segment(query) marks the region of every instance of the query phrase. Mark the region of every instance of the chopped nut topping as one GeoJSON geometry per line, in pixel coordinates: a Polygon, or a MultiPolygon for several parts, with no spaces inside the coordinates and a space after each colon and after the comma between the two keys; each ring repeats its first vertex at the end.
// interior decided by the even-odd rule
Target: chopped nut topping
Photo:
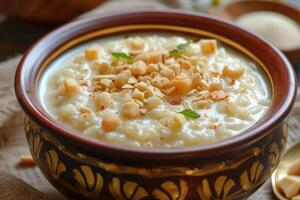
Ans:
{"type": "Polygon", "coordinates": [[[145,63],[143,61],[139,60],[140,61],[135,61],[130,67],[130,69],[133,75],[142,75],[146,73],[147,71],[147,67],[145,63]]]}
{"type": "Polygon", "coordinates": [[[101,79],[100,82],[100,84],[107,88],[109,88],[112,84],[112,80],[108,79],[101,79]]]}
{"type": "Polygon", "coordinates": [[[157,75],[152,81],[151,79],[151,84],[156,87],[161,88],[165,87],[166,86],[170,83],[169,79],[166,78],[159,75],[157,75]]]}
{"type": "Polygon", "coordinates": [[[129,102],[125,102],[123,106],[123,113],[125,117],[130,118],[134,118],[138,116],[139,116],[140,112],[140,109],[138,104],[132,101],[127,101],[129,102]]]}
{"type": "Polygon", "coordinates": [[[85,58],[88,60],[94,60],[98,58],[98,52],[96,48],[87,48],[85,52],[85,58]]]}
{"type": "Polygon", "coordinates": [[[96,61],[93,63],[93,67],[97,69],[100,74],[106,74],[110,72],[110,63],[107,61],[96,61]]]}
{"type": "Polygon", "coordinates": [[[219,90],[221,91],[213,91],[209,93],[209,98],[215,101],[220,101],[224,100],[229,97],[229,94],[226,92],[219,90]]]}
{"type": "Polygon", "coordinates": [[[217,48],[217,44],[216,40],[212,39],[203,39],[199,41],[201,42],[200,43],[201,49],[203,54],[207,55],[214,54],[216,52],[217,48]]]}
{"type": "Polygon", "coordinates": [[[223,69],[222,74],[224,77],[228,77],[234,80],[239,79],[242,75],[243,77],[244,72],[244,68],[241,67],[236,69],[231,68],[227,66],[226,65],[223,69]]]}
{"type": "Polygon", "coordinates": [[[104,131],[108,132],[116,130],[120,123],[120,121],[119,117],[115,116],[104,116],[102,120],[102,127],[104,131]]]}
{"type": "Polygon", "coordinates": [[[163,68],[160,72],[160,75],[169,79],[170,80],[174,78],[175,78],[175,72],[171,69],[167,68],[163,68]]]}
{"type": "Polygon", "coordinates": [[[71,78],[65,78],[64,81],[65,92],[68,93],[76,93],[80,91],[80,87],[78,83],[77,83],[75,79],[71,78]]]}
{"type": "Polygon", "coordinates": [[[114,82],[115,86],[119,88],[126,84],[129,79],[131,76],[131,72],[130,70],[127,70],[123,71],[116,76],[115,75],[114,82]]]}
{"type": "Polygon", "coordinates": [[[137,89],[134,89],[132,96],[132,97],[141,101],[145,100],[144,99],[144,93],[143,93],[137,89]]]}
{"type": "Polygon", "coordinates": [[[172,80],[170,84],[172,86],[176,88],[174,89],[176,89],[174,93],[179,95],[183,95],[187,93],[191,88],[192,84],[192,80],[189,78],[185,76],[178,76],[176,77],[172,80]]]}
{"type": "Polygon", "coordinates": [[[110,106],[111,102],[111,98],[110,93],[106,92],[104,92],[97,94],[95,97],[95,102],[97,110],[103,110],[110,106]]]}

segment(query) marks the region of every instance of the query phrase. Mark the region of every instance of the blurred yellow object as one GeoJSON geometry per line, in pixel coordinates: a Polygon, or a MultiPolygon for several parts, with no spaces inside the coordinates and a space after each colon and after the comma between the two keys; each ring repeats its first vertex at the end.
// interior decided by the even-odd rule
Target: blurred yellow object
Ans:
{"type": "Polygon", "coordinates": [[[223,0],[211,0],[212,5],[217,5],[221,4],[223,0]]]}

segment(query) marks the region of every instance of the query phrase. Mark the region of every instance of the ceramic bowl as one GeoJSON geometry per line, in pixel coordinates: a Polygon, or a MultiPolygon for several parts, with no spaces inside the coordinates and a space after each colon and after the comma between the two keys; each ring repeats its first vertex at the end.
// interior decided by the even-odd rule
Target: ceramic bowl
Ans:
{"type": "Polygon", "coordinates": [[[15,86],[16,94],[20,104],[27,116],[25,123],[25,130],[29,146],[33,157],[42,172],[53,185],[67,197],[71,199],[119,199],[144,200],[148,199],[169,200],[218,199],[241,199],[246,198],[256,191],[271,175],[279,162],[280,156],[286,144],[287,132],[287,126],[283,121],[291,109],[296,95],[296,79],[293,69],[282,53],[271,45],[254,35],[228,22],[204,15],[181,13],[177,11],[146,11],[144,12],[127,13],[97,18],[92,18],[72,22],[50,33],[37,42],[24,56],[19,65],[16,73],[15,86]],[[38,96],[39,81],[50,62],[56,59],[59,55],[81,43],[97,38],[143,32],[156,32],[158,31],[189,34],[199,37],[215,38],[250,57],[258,63],[265,72],[270,82],[272,94],[272,102],[269,110],[264,117],[253,126],[237,136],[209,145],[184,148],[156,148],[152,149],[136,148],[113,145],[91,138],[82,135],[66,128],[49,115],[42,106],[38,96]]]}
{"type": "MultiPolygon", "coordinates": [[[[288,4],[277,2],[268,1],[254,0],[246,0],[242,1],[237,1],[227,4],[222,10],[220,15],[230,20],[234,20],[242,15],[252,12],[259,11],[269,11],[279,13],[284,15],[292,19],[297,23],[298,23],[300,27],[300,10],[298,9],[294,6],[288,4]]],[[[288,50],[282,50],[283,52],[293,64],[299,64],[300,60],[300,47],[297,48],[288,50]]]]}

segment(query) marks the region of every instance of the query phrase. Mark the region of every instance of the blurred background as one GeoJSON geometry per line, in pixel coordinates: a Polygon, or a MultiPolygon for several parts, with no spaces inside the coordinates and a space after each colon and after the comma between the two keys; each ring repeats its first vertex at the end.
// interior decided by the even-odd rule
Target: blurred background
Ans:
{"type": "MultiPolygon", "coordinates": [[[[0,61],[1,61],[15,55],[22,53],[37,39],[54,28],[74,19],[82,14],[94,9],[114,3],[116,8],[118,3],[126,0],[0,0],[0,61]]],[[[148,7],[140,4],[149,4],[150,9],[151,7],[160,8],[169,7],[188,10],[191,10],[213,14],[217,14],[225,5],[234,1],[235,0],[132,0],[133,4],[132,9],[134,4],[139,4],[140,7],[148,7]]],[[[289,3],[295,6],[300,6],[300,0],[287,0],[283,3],[289,3]]],[[[110,14],[114,14],[113,10],[110,14]]]]}

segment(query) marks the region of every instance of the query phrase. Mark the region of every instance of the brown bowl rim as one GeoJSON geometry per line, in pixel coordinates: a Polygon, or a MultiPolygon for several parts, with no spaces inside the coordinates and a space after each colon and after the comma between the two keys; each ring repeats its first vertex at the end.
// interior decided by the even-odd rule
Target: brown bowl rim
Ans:
{"type": "MultiPolygon", "coordinates": [[[[142,159],[158,159],[175,160],[181,158],[191,158],[195,155],[200,158],[227,152],[237,148],[249,145],[263,137],[284,120],[294,104],[296,93],[296,78],[294,70],[284,55],[275,47],[261,38],[231,23],[212,16],[208,16],[204,14],[170,10],[168,11],[142,11],[117,14],[78,20],[67,24],[49,33],[33,44],[31,48],[25,53],[18,66],[15,78],[15,90],[17,98],[21,106],[27,115],[42,127],[60,137],[70,140],[73,144],[77,142],[86,148],[91,148],[99,152],[105,152],[118,157],[123,156],[127,158],[142,159]],[[37,80],[29,80],[29,77],[22,77],[26,67],[31,67],[32,59],[36,62],[41,61],[34,56],[37,51],[41,51],[42,44],[48,39],[60,33],[66,33],[71,34],[74,29],[78,31],[78,27],[88,27],[96,24],[100,21],[108,24],[113,20],[122,21],[139,17],[143,18],[151,22],[151,17],[163,17],[168,18],[168,22],[172,20],[172,23],[179,23],[173,19],[184,20],[200,19],[204,21],[217,23],[220,26],[224,26],[243,34],[250,38],[258,41],[264,45],[270,50],[275,53],[287,71],[289,88],[286,92],[285,100],[281,107],[273,113],[273,117],[266,120],[266,123],[262,124],[254,129],[250,129],[244,134],[240,134],[229,139],[226,139],[219,142],[202,146],[196,146],[180,148],[136,148],[118,145],[112,145],[106,142],[100,141],[71,131],[65,127],[60,126],[49,118],[50,115],[36,107],[35,102],[26,93],[25,82],[32,90],[37,80]]],[[[86,33],[84,29],[78,32],[82,34],[86,33]]],[[[57,41],[53,40],[53,43],[59,43],[62,41],[57,41]]],[[[34,100],[39,100],[36,95],[34,100]]],[[[67,38],[67,41],[71,38],[67,38]]]]}

